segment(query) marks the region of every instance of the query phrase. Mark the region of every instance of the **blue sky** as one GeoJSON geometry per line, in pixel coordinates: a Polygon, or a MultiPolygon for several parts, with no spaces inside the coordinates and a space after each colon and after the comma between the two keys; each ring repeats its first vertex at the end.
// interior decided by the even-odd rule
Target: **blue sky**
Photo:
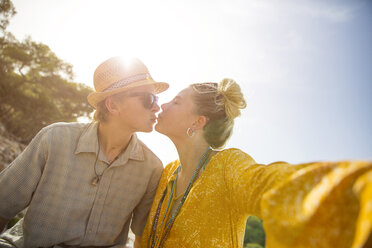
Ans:
{"type": "MultiPolygon", "coordinates": [[[[75,80],[92,86],[93,71],[100,62],[113,55],[136,56],[143,60],[156,80],[170,82],[171,89],[160,96],[162,101],[168,101],[181,89],[191,83],[207,81],[218,81],[225,77],[233,78],[240,84],[249,105],[237,121],[234,134],[227,146],[240,148],[251,155],[259,164],[282,160],[294,163],[325,160],[360,159],[372,159],[372,4],[369,0],[339,1],[245,0],[155,1],[134,1],[32,0],[13,0],[18,13],[11,21],[9,28],[20,40],[29,34],[34,40],[47,44],[60,57],[74,66],[75,80]]],[[[155,133],[139,135],[165,164],[177,158],[175,149],[167,138],[155,133]]]]}

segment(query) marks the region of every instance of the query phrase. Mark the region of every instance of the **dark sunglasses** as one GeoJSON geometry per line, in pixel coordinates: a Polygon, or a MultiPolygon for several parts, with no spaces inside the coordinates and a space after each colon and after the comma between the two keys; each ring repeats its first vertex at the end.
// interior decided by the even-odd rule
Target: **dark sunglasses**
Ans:
{"type": "Polygon", "coordinates": [[[141,96],[144,108],[151,109],[155,106],[154,105],[158,103],[158,96],[155,95],[151,93],[147,92],[135,92],[128,95],[130,97],[141,96]]]}

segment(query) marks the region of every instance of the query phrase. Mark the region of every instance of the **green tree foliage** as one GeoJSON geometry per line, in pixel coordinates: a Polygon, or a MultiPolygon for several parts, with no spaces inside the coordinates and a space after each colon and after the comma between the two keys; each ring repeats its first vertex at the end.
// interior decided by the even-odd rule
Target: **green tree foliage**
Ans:
{"type": "Polygon", "coordinates": [[[244,248],[261,248],[265,247],[265,234],[262,222],[262,220],[255,216],[250,216],[247,220],[245,233],[244,242],[244,248]]]}
{"type": "MultiPolygon", "coordinates": [[[[28,38],[23,41],[19,41],[10,33],[3,30],[3,35],[0,39],[0,121],[6,126],[8,131],[12,133],[26,143],[43,127],[54,122],[61,121],[75,121],[79,117],[84,116],[88,117],[93,110],[87,102],[85,97],[92,91],[89,87],[82,84],[78,84],[71,81],[73,77],[72,66],[58,58],[50,49],[47,45],[35,42],[28,38]]],[[[1,6],[0,19],[3,26],[9,22],[5,21],[15,13],[14,7],[10,1],[1,0],[1,6]]]]}
{"type": "Polygon", "coordinates": [[[0,30],[5,31],[6,28],[9,23],[9,19],[16,14],[16,12],[14,6],[10,0],[0,0],[0,30]]]}
{"type": "Polygon", "coordinates": [[[253,243],[248,243],[250,244],[246,244],[245,243],[244,248],[263,248],[261,245],[253,243]]]}

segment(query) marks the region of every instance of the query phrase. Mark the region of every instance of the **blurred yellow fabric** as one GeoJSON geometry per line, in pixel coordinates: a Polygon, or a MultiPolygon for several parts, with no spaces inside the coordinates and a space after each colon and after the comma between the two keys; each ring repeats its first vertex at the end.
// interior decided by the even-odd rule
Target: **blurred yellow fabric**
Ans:
{"type": "MultiPolygon", "coordinates": [[[[203,172],[194,184],[169,233],[162,247],[168,248],[205,247],[243,247],[246,220],[249,215],[255,215],[263,219],[266,236],[266,248],[315,247],[359,248],[363,246],[371,231],[372,221],[372,163],[363,161],[329,162],[321,162],[293,165],[283,162],[278,162],[267,165],[258,164],[247,154],[238,149],[226,149],[213,156],[203,172]]],[[[157,191],[141,241],[141,247],[150,247],[148,241],[157,208],[165,187],[170,187],[175,178],[173,174],[180,162],[176,160],[166,166],[159,184],[157,191]]],[[[169,188],[160,211],[157,229],[158,238],[155,247],[159,247],[159,243],[164,233],[165,224],[161,225],[163,218],[167,220],[170,216],[164,216],[171,191],[169,188]]]]}

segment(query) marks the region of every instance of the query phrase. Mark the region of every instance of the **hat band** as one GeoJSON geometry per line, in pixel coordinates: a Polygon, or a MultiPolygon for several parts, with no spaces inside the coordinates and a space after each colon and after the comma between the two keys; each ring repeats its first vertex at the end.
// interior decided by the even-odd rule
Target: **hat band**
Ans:
{"type": "Polygon", "coordinates": [[[113,84],[107,88],[102,91],[105,92],[113,90],[124,87],[125,86],[131,83],[144,80],[152,80],[152,78],[150,74],[146,73],[142,74],[138,74],[121,80],[113,84]]]}

